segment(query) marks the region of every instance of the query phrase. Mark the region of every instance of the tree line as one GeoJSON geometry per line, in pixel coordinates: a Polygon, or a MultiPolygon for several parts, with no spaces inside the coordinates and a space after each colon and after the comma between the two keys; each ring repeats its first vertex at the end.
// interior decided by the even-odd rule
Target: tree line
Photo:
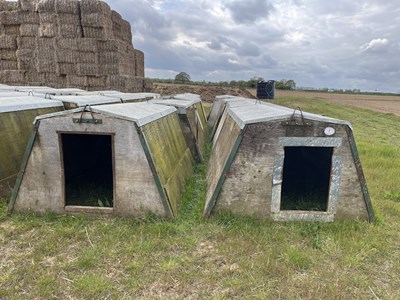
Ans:
{"type": "MultiPolygon", "coordinates": [[[[164,83],[187,84],[193,85],[212,86],[232,87],[249,88],[256,88],[258,82],[265,80],[261,77],[253,77],[248,80],[241,80],[221,81],[217,82],[205,81],[206,80],[200,81],[192,81],[190,75],[185,72],[180,72],[173,78],[168,79],[152,78],[153,82],[158,83],[164,83]]],[[[296,84],[294,80],[290,79],[289,80],[284,79],[275,81],[275,89],[285,89],[290,90],[296,88],[296,84]]]]}

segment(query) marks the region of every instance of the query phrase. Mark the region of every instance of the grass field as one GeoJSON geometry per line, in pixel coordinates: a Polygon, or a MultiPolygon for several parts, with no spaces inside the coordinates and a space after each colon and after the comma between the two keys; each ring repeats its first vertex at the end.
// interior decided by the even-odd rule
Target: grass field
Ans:
{"type": "Polygon", "coordinates": [[[83,216],[61,216],[49,215],[38,217],[28,214],[6,215],[6,200],[0,201],[0,299],[264,299],[400,299],[400,116],[333,104],[315,99],[288,96],[280,98],[274,102],[291,107],[300,106],[303,110],[351,121],[356,139],[377,219],[373,224],[356,221],[326,224],[294,222],[281,223],[223,215],[204,221],[202,217],[206,185],[206,165],[198,165],[194,176],[188,181],[185,195],[176,220],[163,220],[150,216],[146,220],[128,219],[95,219],[83,216]]]}

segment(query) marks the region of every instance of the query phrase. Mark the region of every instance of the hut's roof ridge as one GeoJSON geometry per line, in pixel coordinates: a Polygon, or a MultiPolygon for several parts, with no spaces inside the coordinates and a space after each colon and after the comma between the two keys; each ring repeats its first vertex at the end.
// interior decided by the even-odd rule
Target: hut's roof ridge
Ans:
{"type": "MultiPolygon", "coordinates": [[[[104,115],[135,122],[139,126],[143,126],[162,117],[170,114],[176,111],[174,107],[155,104],[144,102],[140,102],[138,103],[112,104],[106,105],[98,105],[91,108],[92,112],[104,114],[104,115]]],[[[35,122],[38,120],[44,119],[81,112],[86,108],[81,107],[80,108],[53,113],[40,116],[36,118],[35,122]]]]}
{"type": "MultiPolygon", "coordinates": [[[[266,102],[262,102],[258,100],[248,99],[241,101],[227,101],[228,112],[239,126],[242,128],[247,124],[263,122],[277,120],[290,118],[294,113],[296,117],[300,117],[300,111],[266,102]]],[[[302,112],[304,118],[317,121],[327,122],[335,124],[342,124],[351,126],[349,122],[342,120],[306,112],[302,112]]]]}
{"type": "Polygon", "coordinates": [[[52,107],[58,107],[63,106],[62,102],[60,101],[45,99],[42,97],[28,96],[20,95],[22,96],[7,98],[9,97],[3,97],[5,98],[0,97],[0,113],[18,111],[33,109],[36,109],[52,107]]]}
{"type": "Polygon", "coordinates": [[[58,100],[65,102],[74,103],[80,107],[82,107],[86,105],[98,105],[110,103],[120,103],[121,101],[119,98],[113,97],[97,94],[98,95],[95,94],[91,95],[61,95],[51,96],[51,99],[58,100]]]}

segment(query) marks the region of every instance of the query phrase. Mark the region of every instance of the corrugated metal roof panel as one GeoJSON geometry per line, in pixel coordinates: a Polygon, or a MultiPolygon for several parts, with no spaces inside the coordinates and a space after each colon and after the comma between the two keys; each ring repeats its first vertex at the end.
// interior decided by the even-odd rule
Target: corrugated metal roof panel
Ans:
{"type": "Polygon", "coordinates": [[[22,96],[22,97],[0,98],[0,113],[26,110],[43,108],[52,107],[63,107],[62,101],[50,100],[38,97],[30,96],[22,96]]]}

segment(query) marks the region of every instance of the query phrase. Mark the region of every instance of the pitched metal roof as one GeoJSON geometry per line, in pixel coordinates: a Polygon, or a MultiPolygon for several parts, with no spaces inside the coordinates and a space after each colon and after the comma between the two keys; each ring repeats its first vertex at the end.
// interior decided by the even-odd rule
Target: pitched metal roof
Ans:
{"type": "MultiPolygon", "coordinates": [[[[172,113],[176,112],[176,109],[173,107],[155,104],[153,104],[146,102],[141,102],[137,103],[114,104],[104,105],[98,105],[90,108],[95,113],[100,113],[105,115],[114,117],[135,122],[139,127],[156,120],[161,118],[172,113]]],[[[75,109],[38,116],[35,121],[50,118],[81,112],[86,108],[81,107],[75,109]]]]}
{"type": "Polygon", "coordinates": [[[65,103],[71,103],[75,104],[79,107],[83,107],[87,105],[99,105],[104,104],[121,103],[121,100],[117,98],[100,95],[94,95],[73,95],[55,96],[51,96],[50,98],[55,100],[59,100],[65,103]]]}
{"type": "MultiPolygon", "coordinates": [[[[247,123],[248,124],[287,119],[293,116],[294,113],[297,118],[301,115],[298,109],[295,113],[293,109],[257,100],[248,99],[240,102],[231,102],[227,103],[228,112],[239,126],[243,129],[247,123]]],[[[306,119],[337,124],[344,124],[350,126],[349,122],[324,116],[305,112],[303,112],[304,119],[306,119]]]]}
{"type": "Polygon", "coordinates": [[[117,117],[119,118],[136,122],[138,126],[142,126],[146,124],[161,118],[177,111],[174,107],[155,104],[144,102],[137,103],[132,103],[118,104],[104,105],[93,107],[92,110],[94,112],[103,113],[107,115],[117,117]]]}
{"type": "Polygon", "coordinates": [[[137,101],[136,102],[148,100],[158,98],[160,97],[160,94],[156,93],[126,93],[115,91],[99,91],[99,94],[102,95],[106,96],[119,98],[121,101],[126,102],[132,101],[133,102],[137,101]]]}
{"type": "Polygon", "coordinates": [[[44,98],[32,96],[21,96],[17,97],[0,97],[0,113],[27,110],[44,108],[53,107],[63,107],[63,103],[60,101],[44,99],[44,98]]]}

